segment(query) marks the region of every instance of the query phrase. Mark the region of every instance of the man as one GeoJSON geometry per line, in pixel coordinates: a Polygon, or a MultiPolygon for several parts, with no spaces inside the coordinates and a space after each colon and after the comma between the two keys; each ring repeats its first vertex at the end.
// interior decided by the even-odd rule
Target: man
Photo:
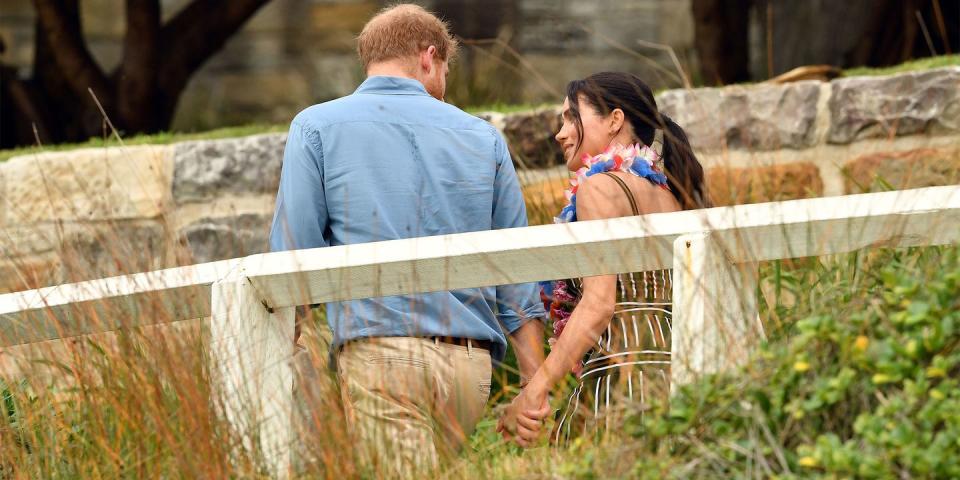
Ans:
{"type": "MultiPolygon", "coordinates": [[[[369,21],[358,38],[358,51],[368,77],[352,95],[308,108],[293,118],[287,142],[270,241],[272,250],[287,250],[526,226],[525,206],[505,140],[491,125],[443,102],[449,61],[458,48],[446,24],[416,5],[399,5],[384,10],[369,21]]],[[[334,335],[333,347],[349,425],[383,469],[434,466],[443,455],[458,451],[482,414],[490,391],[491,363],[502,359],[508,342],[500,328],[507,330],[517,353],[522,378],[530,377],[543,361],[542,333],[544,312],[534,283],[380,298],[327,304],[327,316],[334,335]]]]}

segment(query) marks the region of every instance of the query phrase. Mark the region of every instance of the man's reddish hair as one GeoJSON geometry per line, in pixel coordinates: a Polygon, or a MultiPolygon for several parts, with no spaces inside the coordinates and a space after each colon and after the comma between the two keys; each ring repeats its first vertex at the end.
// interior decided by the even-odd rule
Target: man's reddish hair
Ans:
{"type": "Polygon", "coordinates": [[[431,45],[436,47],[440,60],[451,61],[456,55],[458,44],[450,32],[449,25],[418,5],[410,4],[401,4],[386,8],[367,22],[358,38],[358,54],[365,68],[368,68],[371,64],[395,59],[414,56],[431,45]]]}

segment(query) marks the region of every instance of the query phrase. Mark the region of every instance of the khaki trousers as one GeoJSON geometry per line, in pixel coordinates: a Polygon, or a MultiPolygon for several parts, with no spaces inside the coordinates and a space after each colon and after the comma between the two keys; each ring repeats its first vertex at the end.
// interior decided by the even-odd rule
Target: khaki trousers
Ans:
{"type": "Polygon", "coordinates": [[[349,342],[343,346],[337,356],[337,367],[348,425],[360,451],[360,455],[376,473],[408,474],[437,467],[440,459],[457,454],[483,414],[490,391],[492,368],[489,352],[480,348],[454,345],[431,339],[407,337],[380,337],[349,342]]]}

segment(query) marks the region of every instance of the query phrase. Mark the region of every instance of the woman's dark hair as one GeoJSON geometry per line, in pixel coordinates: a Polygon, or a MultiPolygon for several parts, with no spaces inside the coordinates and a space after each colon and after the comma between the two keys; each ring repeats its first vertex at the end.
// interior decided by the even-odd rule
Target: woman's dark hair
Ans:
{"type": "Polygon", "coordinates": [[[658,109],[651,89],[636,75],[620,72],[601,72],[580,80],[571,81],[567,87],[567,97],[569,104],[569,113],[577,130],[580,143],[583,138],[583,126],[580,114],[580,99],[584,100],[599,113],[605,116],[618,108],[622,110],[638,139],[646,145],[651,145],[657,128],[663,130],[663,152],[665,173],[672,193],[683,209],[703,208],[711,206],[705,190],[703,168],[697,159],[682,128],[658,109]]]}

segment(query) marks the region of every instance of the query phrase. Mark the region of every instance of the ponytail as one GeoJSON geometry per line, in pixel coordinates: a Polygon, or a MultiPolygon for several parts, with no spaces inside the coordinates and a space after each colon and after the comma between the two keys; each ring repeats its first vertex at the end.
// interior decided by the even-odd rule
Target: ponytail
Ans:
{"type": "Polygon", "coordinates": [[[665,172],[671,192],[683,209],[690,209],[707,208],[712,206],[705,190],[704,173],[702,166],[697,159],[694,153],[684,130],[668,116],[658,112],[664,127],[664,146],[663,151],[665,172]]]}

